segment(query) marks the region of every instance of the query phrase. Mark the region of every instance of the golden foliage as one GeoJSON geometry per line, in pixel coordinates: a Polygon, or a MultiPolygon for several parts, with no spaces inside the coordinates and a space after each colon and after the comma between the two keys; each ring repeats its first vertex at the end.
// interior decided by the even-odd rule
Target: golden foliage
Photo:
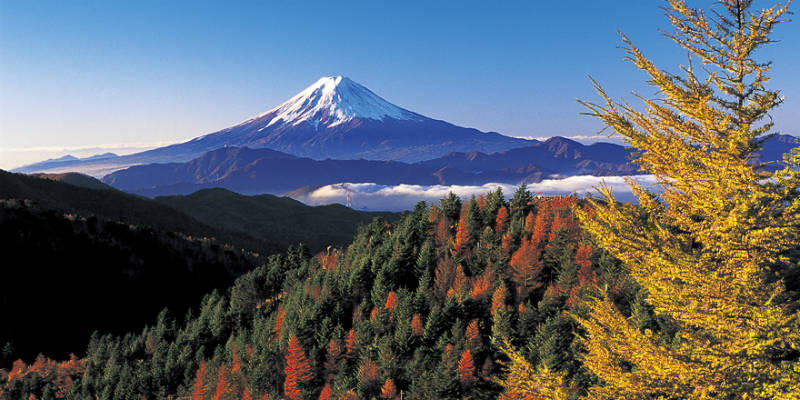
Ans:
{"type": "Polygon", "coordinates": [[[501,351],[511,360],[507,363],[508,373],[505,379],[500,382],[506,389],[500,397],[501,400],[567,400],[569,395],[564,382],[564,375],[550,371],[545,365],[535,368],[521,355],[515,351],[506,339],[501,346],[501,351]]]}
{"type": "Polygon", "coordinates": [[[587,333],[583,343],[588,350],[583,364],[602,381],[590,389],[590,398],[624,399],[800,399],[800,369],[796,360],[781,360],[781,355],[797,351],[800,342],[799,315],[791,311],[793,299],[785,289],[782,277],[799,266],[796,251],[800,246],[799,153],[787,158],[787,168],[773,173],[751,160],[772,127],[772,122],[760,122],[784,99],[764,86],[771,64],[753,60],[753,51],[770,42],[769,35],[787,12],[788,3],[751,13],[751,0],[722,0],[710,19],[704,12],[690,8],[681,0],[669,0],[666,10],[675,30],[668,36],[691,54],[681,76],[661,71],[623,35],[630,61],[649,75],[649,84],[659,89],[660,99],[641,98],[647,109],[640,112],[628,104],[616,104],[596,85],[604,104],[581,102],[637,150],[635,162],[656,178],[663,194],[655,195],[629,180],[640,206],[616,203],[609,189],[601,188],[605,202],[594,202],[595,216],[578,211],[585,228],[597,239],[599,245],[624,262],[631,276],[647,292],[646,300],[659,315],[673,322],[678,331],[667,346],[658,333],[639,329],[605,297],[593,302],[591,316],[577,319],[587,333]],[[695,70],[691,61],[700,59],[703,69],[695,70]]]}

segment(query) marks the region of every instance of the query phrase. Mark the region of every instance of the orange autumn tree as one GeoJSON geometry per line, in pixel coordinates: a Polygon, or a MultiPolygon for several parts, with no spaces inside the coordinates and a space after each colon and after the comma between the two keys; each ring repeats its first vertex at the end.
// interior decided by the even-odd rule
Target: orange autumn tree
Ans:
{"type": "Polygon", "coordinates": [[[305,352],[299,342],[296,336],[292,335],[289,341],[289,345],[288,352],[286,356],[286,366],[284,370],[285,375],[284,388],[284,392],[287,397],[292,400],[297,400],[301,398],[302,393],[301,386],[305,383],[309,382],[313,377],[310,365],[306,358],[305,352]]]}
{"type": "Polygon", "coordinates": [[[201,361],[198,369],[196,373],[195,381],[193,387],[192,400],[203,400],[205,397],[206,386],[204,382],[206,371],[206,361],[201,361]]]}
{"type": "Polygon", "coordinates": [[[470,385],[474,383],[477,379],[475,375],[475,370],[474,361],[470,350],[466,349],[462,354],[458,364],[458,369],[459,381],[464,385],[470,385]]]}
{"type": "Polygon", "coordinates": [[[533,238],[529,240],[523,240],[520,247],[512,256],[509,265],[511,266],[514,280],[517,285],[517,295],[520,300],[524,299],[530,291],[540,287],[542,284],[539,280],[543,265],[540,259],[542,250],[536,245],[533,238]]]}
{"type": "Polygon", "coordinates": [[[381,398],[390,400],[399,399],[399,397],[397,394],[397,389],[394,383],[391,378],[387,378],[387,379],[381,389],[381,398]]]}
{"type": "Polygon", "coordinates": [[[392,291],[387,295],[387,299],[384,306],[390,313],[394,310],[396,303],[396,295],[394,291],[392,291]]]}
{"type": "Polygon", "coordinates": [[[318,400],[332,400],[333,398],[332,388],[331,387],[330,382],[329,382],[324,385],[324,386],[320,393],[318,400]]]}
{"type": "Polygon", "coordinates": [[[463,249],[467,248],[470,242],[470,234],[469,230],[467,226],[467,220],[466,215],[462,215],[460,219],[457,227],[456,236],[453,243],[453,248],[451,251],[451,255],[455,256],[461,253],[463,249]]]}
{"type": "Polygon", "coordinates": [[[424,334],[424,327],[423,325],[419,314],[414,314],[412,318],[411,325],[412,331],[415,335],[419,336],[423,336],[424,334]]]}
{"type": "Polygon", "coordinates": [[[498,210],[495,222],[495,233],[502,234],[505,229],[508,220],[509,214],[508,210],[506,206],[501,206],[498,210]]]}

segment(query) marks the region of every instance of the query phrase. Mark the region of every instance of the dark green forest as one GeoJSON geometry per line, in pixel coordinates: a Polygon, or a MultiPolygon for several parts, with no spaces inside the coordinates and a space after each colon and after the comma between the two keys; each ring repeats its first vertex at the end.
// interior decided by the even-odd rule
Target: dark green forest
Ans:
{"type": "Polygon", "coordinates": [[[603,285],[641,326],[659,326],[639,300],[639,293],[614,259],[595,247],[580,228],[573,212],[587,205],[575,197],[533,198],[523,185],[508,202],[499,190],[463,203],[453,194],[432,207],[422,203],[395,224],[379,218],[361,228],[349,246],[312,253],[304,245],[268,257],[262,265],[236,279],[230,289],[210,292],[186,315],[165,310],[139,333],[92,335],[84,352],[73,359],[59,362],[42,357],[28,364],[21,360],[1,371],[4,398],[88,398],[119,399],[194,398],[198,399],[281,398],[400,398],[496,398],[502,391],[495,379],[501,374],[503,359],[498,338],[506,337],[530,359],[566,373],[571,384],[586,388],[591,379],[576,358],[575,324],[569,314],[584,312],[585,299],[603,285]]]}

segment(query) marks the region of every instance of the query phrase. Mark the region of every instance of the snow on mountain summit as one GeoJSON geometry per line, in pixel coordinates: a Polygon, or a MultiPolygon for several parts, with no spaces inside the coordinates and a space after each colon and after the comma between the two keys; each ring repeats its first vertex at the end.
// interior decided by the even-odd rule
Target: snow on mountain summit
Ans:
{"type": "Polygon", "coordinates": [[[267,117],[271,117],[268,122],[262,129],[275,125],[297,126],[305,121],[317,128],[320,124],[328,128],[356,119],[362,119],[383,120],[387,118],[399,120],[424,120],[423,116],[393,105],[363,86],[346,77],[338,76],[322,78],[282,104],[245,122],[247,123],[267,117]]]}

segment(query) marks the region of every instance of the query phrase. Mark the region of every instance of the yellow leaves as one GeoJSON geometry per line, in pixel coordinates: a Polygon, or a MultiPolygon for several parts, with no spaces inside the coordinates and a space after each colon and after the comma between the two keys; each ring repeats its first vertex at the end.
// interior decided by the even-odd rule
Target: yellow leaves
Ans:
{"type": "Polygon", "coordinates": [[[508,374],[505,379],[500,382],[506,389],[500,398],[504,400],[569,400],[568,390],[564,382],[564,374],[551,371],[545,366],[535,368],[521,355],[515,351],[508,341],[504,339],[500,349],[511,360],[508,364],[508,374]]]}
{"type": "Polygon", "coordinates": [[[752,51],[769,41],[771,30],[787,11],[788,2],[754,14],[747,12],[750,1],[722,1],[714,19],[687,6],[683,0],[670,0],[666,12],[676,31],[668,36],[705,64],[703,69],[682,68],[685,78],[659,70],[629,39],[623,36],[630,61],[650,76],[650,83],[663,98],[641,99],[646,109],[640,112],[628,104],[615,104],[593,80],[604,105],[580,102],[637,150],[635,162],[656,177],[663,190],[657,197],[631,182],[639,206],[616,204],[609,189],[600,188],[605,202],[593,202],[595,214],[578,213],[583,224],[603,248],[624,262],[631,276],[647,293],[646,300],[660,316],[673,322],[678,330],[674,347],[664,347],[655,333],[639,330],[605,298],[593,302],[591,316],[577,319],[586,332],[584,365],[603,382],[590,390],[590,398],[637,398],[747,399],[796,398],[800,373],[796,363],[787,365],[772,360],[781,349],[800,346],[797,317],[791,314],[779,272],[798,267],[796,251],[800,246],[800,150],[787,157],[789,167],[770,176],[763,167],[749,160],[773,123],[756,124],[782,101],[776,92],[765,89],[769,65],[751,59],[752,51]]]}

